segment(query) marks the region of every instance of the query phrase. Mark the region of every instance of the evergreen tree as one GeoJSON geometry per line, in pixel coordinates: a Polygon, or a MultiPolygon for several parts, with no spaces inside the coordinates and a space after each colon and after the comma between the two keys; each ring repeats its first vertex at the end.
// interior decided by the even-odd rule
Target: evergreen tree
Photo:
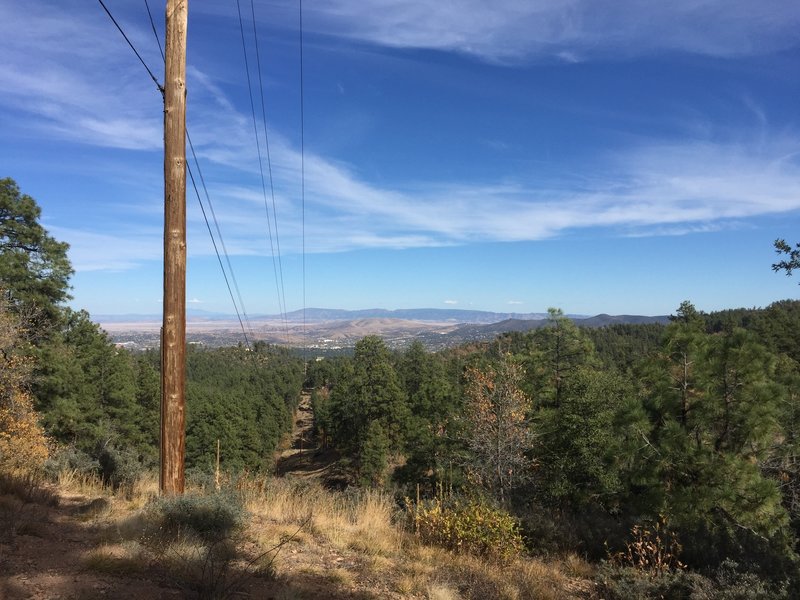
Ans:
{"type": "Polygon", "coordinates": [[[673,524],[685,532],[686,553],[696,561],[720,562],[725,554],[735,554],[730,545],[742,545],[744,532],[753,539],[782,539],[785,547],[788,521],[777,486],[760,472],[759,463],[779,431],[775,417],[780,388],[772,382],[774,362],[764,348],[757,344],[749,334],[739,331],[729,335],[710,336],[703,331],[702,319],[690,304],[684,302],[674,322],[668,327],[662,356],[650,365],[643,378],[646,388],[646,405],[653,421],[652,443],[657,459],[656,480],[663,496],[661,507],[673,524]],[[715,544],[720,555],[715,556],[705,543],[715,544]]]}
{"type": "Polygon", "coordinates": [[[415,340],[399,361],[399,371],[408,399],[410,413],[406,444],[406,463],[397,474],[398,478],[403,481],[433,485],[435,479],[441,479],[445,466],[442,462],[447,458],[449,467],[452,441],[446,433],[456,409],[457,391],[446,375],[444,364],[440,357],[426,351],[421,342],[415,340]]]}
{"type": "Polygon", "coordinates": [[[69,298],[69,279],[73,271],[67,256],[68,245],[52,238],[39,222],[41,210],[33,198],[22,193],[13,179],[0,179],[0,279],[15,310],[30,313],[39,329],[46,324],[52,324],[59,316],[59,305],[69,298]]]}
{"type": "Polygon", "coordinates": [[[631,467],[630,458],[641,444],[636,427],[644,428],[633,388],[619,375],[582,368],[576,371],[565,386],[560,404],[556,407],[546,407],[538,411],[534,420],[536,433],[534,449],[537,465],[535,491],[545,505],[578,510],[591,504],[598,505],[610,510],[618,508],[631,467]]]}
{"type": "Polygon", "coordinates": [[[785,271],[787,276],[791,276],[794,270],[800,269],[800,242],[793,248],[783,239],[777,239],[774,243],[775,252],[779,255],[784,255],[788,257],[772,265],[774,272],[785,271]]]}
{"type": "Polygon", "coordinates": [[[388,457],[390,442],[379,421],[373,421],[368,427],[365,437],[360,461],[359,474],[359,481],[363,487],[382,487],[388,464],[388,457]]]}
{"type": "Polygon", "coordinates": [[[540,405],[553,405],[557,407],[560,403],[565,385],[574,372],[582,365],[591,364],[594,360],[592,343],[588,336],[574,324],[572,320],[566,317],[560,309],[550,308],[547,325],[533,333],[533,343],[529,357],[529,373],[534,381],[533,394],[540,405]]]}
{"type": "Polygon", "coordinates": [[[335,445],[357,456],[362,453],[368,428],[372,422],[379,421],[390,442],[391,450],[401,450],[408,428],[409,412],[407,402],[384,342],[376,336],[367,336],[356,344],[351,369],[344,372],[343,382],[332,389],[331,396],[331,419],[335,445]]]}

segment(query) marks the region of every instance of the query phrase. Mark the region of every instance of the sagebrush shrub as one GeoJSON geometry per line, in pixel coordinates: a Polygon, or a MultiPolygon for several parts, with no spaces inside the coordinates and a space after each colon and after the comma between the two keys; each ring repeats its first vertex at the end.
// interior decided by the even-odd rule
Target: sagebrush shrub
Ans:
{"type": "Polygon", "coordinates": [[[243,527],[246,514],[240,498],[233,493],[217,493],[206,495],[185,495],[159,498],[152,506],[161,531],[166,534],[186,534],[196,536],[205,543],[215,543],[231,537],[243,527]]]}

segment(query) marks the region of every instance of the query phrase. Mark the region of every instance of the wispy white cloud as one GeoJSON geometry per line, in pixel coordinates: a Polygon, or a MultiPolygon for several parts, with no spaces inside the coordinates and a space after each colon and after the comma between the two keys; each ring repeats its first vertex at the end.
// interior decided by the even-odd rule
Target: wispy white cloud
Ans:
{"type": "Polygon", "coordinates": [[[797,142],[773,142],[769,148],[754,148],[746,143],[718,143],[654,144],[635,147],[608,160],[603,173],[587,174],[578,187],[569,179],[544,187],[528,182],[513,184],[419,184],[416,192],[376,187],[360,180],[355,173],[315,156],[307,185],[310,202],[308,217],[312,228],[325,229],[317,217],[333,211],[348,228],[330,228],[323,244],[326,251],[379,246],[449,245],[476,242],[534,241],[562,235],[574,229],[595,227],[612,228],[622,235],[659,235],[713,230],[730,221],[800,210],[800,161],[796,159],[797,142]]]}
{"type": "MultiPolygon", "coordinates": [[[[407,248],[461,245],[470,243],[532,241],[561,236],[578,229],[605,228],[609,235],[632,236],[674,235],[709,232],[740,224],[750,218],[800,210],[800,144],[792,136],[764,135],[760,126],[749,138],[712,142],[642,143],[581,169],[581,180],[565,178],[558,181],[454,182],[441,181],[405,183],[402,188],[373,184],[362,177],[356,169],[312,153],[306,153],[306,252],[336,252],[373,248],[407,248]]],[[[249,187],[238,184],[212,187],[227,245],[231,253],[260,254],[269,252],[263,194],[258,184],[249,187]]],[[[273,138],[273,164],[281,248],[286,253],[300,252],[299,152],[284,138],[275,134],[273,138]]],[[[230,152],[242,159],[248,151],[231,143],[230,152]]],[[[267,202],[271,212],[271,199],[268,192],[267,202]]]]}
{"type": "Polygon", "coordinates": [[[55,238],[70,243],[68,255],[76,271],[124,271],[138,266],[143,260],[159,260],[163,255],[162,238],[157,231],[131,231],[115,234],[104,234],[89,230],[52,226],[47,228],[55,238]]]}
{"type": "Polygon", "coordinates": [[[308,9],[307,25],[320,33],[342,36],[391,47],[435,49],[469,54],[491,61],[554,59],[573,62],[602,58],[648,54],[663,51],[677,51],[724,57],[758,54],[797,46],[800,41],[800,5],[784,0],[675,0],[671,2],[642,2],[638,0],[597,1],[593,0],[505,0],[489,3],[482,0],[466,0],[458,3],[423,0],[331,0],[308,9]]]}
{"type": "MultiPolygon", "coordinates": [[[[157,149],[162,145],[160,98],[154,84],[147,86],[147,74],[134,68],[136,59],[100,11],[88,13],[73,7],[44,3],[34,5],[13,3],[0,4],[0,19],[7,34],[0,37],[0,53],[4,57],[0,69],[0,109],[25,117],[8,121],[8,127],[18,126],[21,132],[43,134],[49,137],[105,147],[129,149],[157,149]]],[[[133,25],[126,23],[126,29],[134,40],[141,41],[142,33],[133,25]]],[[[154,69],[158,64],[156,56],[145,53],[154,69]]],[[[139,47],[148,48],[153,44],[141,43],[139,47]]]]}
{"type": "MultiPolygon", "coordinates": [[[[738,139],[669,143],[645,142],[581,168],[581,179],[538,182],[520,177],[510,181],[412,181],[397,185],[370,182],[356,167],[310,151],[305,154],[305,249],[309,252],[336,252],[375,248],[415,248],[487,242],[533,241],[564,235],[576,229],[602,227],[622,236],[675,235],[713,231],[754,217],[800,210],[800,143],[787,134],[770,136],[768,114],[753,100],[744,100],[758,121],[758,131],[738,139]]],[[[318,30],[390,46],[429,48],[469,53],[487,60],[522,60],[561,56],[560,60],[681,50],[721,56],[756,53],[797,45],[800,34],[800,5],[772,0],[761,1],[682,0],[658,4],[624,0],[614,3],[508,0],[499,5],[470,0],[460,4],[414,0],[334,0],[309,9],[309,24],[318,30]]],[[[0,108],[21,116],[19,130],[105,147],[158,152],[161,146],[161,101],[127,48],[100,11],[91,18],[56,4],[40,4],[35,20],[23,3],[0,3],[0,20],[15,35],[0,37],[0,108]],[[114,86],[108,86],[108,73],[115,73],[114,86]]],[[[188,118],[193,141],[201,159],[230,255],[270,254],[266,211],[274,232],[271,185],[262,193],[251,117],[239,112],[219,82],[195,67],[187,72],[194,106],[188,118]]],[[[52,228],[54,235],[72,243],[71,257],[78,270],[126,269],[161,257],[161,232],[132,231],[104,232],[88,221],[85,229],[52,228]]],[[[300,154],[295,144],[271,129],[270,146],[280,244],[285,254],[301,251],[300,154]]],[[[190,255],[214,253],[190,190],[190,255]]],[[[147,31],[126,22],[126,28],[153,66],[160,61],[147,31]]],[[[488,146],[504,150],[504,142],[489,139],[488,146]]]]}
{"type": "Polygon", "coordinates": [[[449,305],[457,305],[459,301],[455,300],[444,300],[444,302],[442,303],[449,305]]]}

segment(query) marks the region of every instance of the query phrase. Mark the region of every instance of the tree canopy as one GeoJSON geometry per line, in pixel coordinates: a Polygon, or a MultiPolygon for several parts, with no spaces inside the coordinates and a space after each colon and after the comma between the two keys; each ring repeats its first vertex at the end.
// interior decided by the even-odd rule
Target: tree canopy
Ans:
{"type": "Polygon", "coordinates": [[[791,276],[794,270],[800,269],[800,242],[793,248],[783,239],[777,239],[774,243],[776,253],[788,257],[773,264],[772,267],[774,271],[785,271],[787,276],[791,276]]]}
{"type": "Polygon", "coordinates": [[[73,271],[67,255],[68,244],[56,241],[40,223],[41,209],[33,198],[21,192],[16,182],[10,178],[0,179],[0,278],[15,310],[31,311],[38,322],[54,320],[58,314],[58,305],[69,299],[69,279],[73,271]]]}

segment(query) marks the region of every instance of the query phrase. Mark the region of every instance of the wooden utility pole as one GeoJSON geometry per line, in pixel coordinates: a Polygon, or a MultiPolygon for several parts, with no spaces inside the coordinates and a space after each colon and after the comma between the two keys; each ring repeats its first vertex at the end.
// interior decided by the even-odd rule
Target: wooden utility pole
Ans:
{"type": "Polygon", "coordinates": [[[186,340],[185,291],[186,269],[186,158],[185,135],[186,99],[186,51],[188,8],[188,0],[166,0],[166,17],[164,109],[164,165],[165,187],[163,324],[161,338],[161,462],[160,469],[160,492],[166,495],[182,494],[184,490],[185,414],[185,360],[186,340]]]}

